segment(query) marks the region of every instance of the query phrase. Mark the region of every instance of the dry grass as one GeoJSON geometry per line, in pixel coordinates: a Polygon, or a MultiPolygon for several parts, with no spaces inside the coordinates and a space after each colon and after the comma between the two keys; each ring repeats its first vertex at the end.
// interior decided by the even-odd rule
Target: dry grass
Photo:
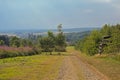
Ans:
{"type": "Polygon", "coordinates": [[[109,56],[96,56],[98,57],[93,57],[92,61],[93,59],[92,64],[97,68],[103,73],[109,77],[110,77],[111,80],[119,80],[120,78],[120,62],[117,60],[115,60],[117,59],[109,56]]]}

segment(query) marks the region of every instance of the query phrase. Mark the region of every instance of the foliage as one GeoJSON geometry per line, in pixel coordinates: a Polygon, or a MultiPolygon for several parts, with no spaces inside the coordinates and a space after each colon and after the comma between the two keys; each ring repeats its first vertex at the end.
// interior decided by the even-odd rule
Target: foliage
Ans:
{"type": "Polygon", "coordinates": [[[62,24],[61,24],[59,25],[58,26],[58,33],[56,37],[55,38],[55,50],[61,52],[66,51],[66,44],[67,46],[65,36],[62,30],[62,24]]]}
{"type": "Polygon", "coordinates": [[[37,35],[32,34],[32,33],[28,35],[28,38],[20,38],[16,36],[9,36],[9,37],[5,35],[0,36],[0,47],[1,45],[0,52],[0,58],[12,57],[19,56],[24,56],[37,54],[42,52],[40,51],[46,52],[50,52],[51,55],[53,51],[59,51],[59,52],[63,51],[61,52],[65,51],[66,45],[65,37],[62,30],[62,24],[61,24],[59,25],[58,26],[58,34],[56,35],[52,34],[54,33],[50,31],[48,31],[48,35],[43,37],[39,35],[35,36],[37,35]],[[27,51],[25,50],[23,49],[26,49],[28,50],[27,51]],[[27,47],[29,48],[31,49],[28,49],[27,48],[27,47]]]}
{"type": "Polygon", "coordinates": [[[83,32],[75,32],[69,33],[65,33],[65,37],[67,42],[67,45],[71,45],[71,46],[75,45],[75,43],[79,40],[81,40],[90,34],[90,31],[85,31],[83,32]]]}
{"type": "Polygon", "coordinates": [[[0,35],[0,42],[3,41],[2,43],[2,45],[4,41],[4,45],[10,46],[9,45],[9,37],[6,35],[0,35]]]}
{"type": "Polygon", "coordinates": [[[101,38],[99,32],[97,30],[93,30],[95,31],[92,31],[89,37],[87,37],[83,47],[83,51],[88,54],[91,55],[95,55],[93,54],[97,53],[98,49],[97,49],[99,44],[100,38],[101,38]]]}
{"type": "Polygon", "coordinates": [[[53,33],[52,32],[48,32],[48,36],[47,37],[43,37],[39,40],[40,46],[41,47],[43,52],[52,52],[54,50],[52,49],[54,46],[53,41],[51,37],[53,37],[53,33]]]}
{"type": "Polygon", "coordinates": [[[55,36],[53,33],[54,32],[48,31],[48,32],[47,36],[40,38],[39,42],[40,44],[41,49],[42,47],[42,51],[46,52],[50,52],[51,55],[53,51],[55,51],[62,52],[67,50],[65,50],[66,46],[66,42],[65,37],[62,31],[62,25],[60,25],[62,24],[58,25],[58,32],[55,36]]]}
{"type": "Polygon", "coordinates": [[[15,47],[20,47],[20,39],[18,37],[14,36],[12,38],[11,36],[10,42],[10,46],[15,47]]]}
{"type": "Polygon", "coordinates": [[[120,32],[120,25],[119,24],[110,26],[110,25],[105,24],[101,30],[94,30],[90,33],[91,34],[82,40],[79,40],[76,44],[76,49],[78,49],[85,53],[90,54],[88,55],[93,55],[98,53],[98,51],[100,43],[103,39],[103,37],[108,35],[112,37],[110,39],[106,39],[106,43],[105,41],[106,46],[103,47],[103,53],[109,53],[107,54],[112,53],[119,53],[120,51],[120,34],[119,36],[120,32]]]}
{"type": "Polygon", "coordinates": [[[0,45],[4,45],[4,41],[2,40],[0,40],[0,45]]]}
{"type": "Polygon", "coordinates": [[[47,52],[52,52],[54,47],[52,39],[51,39],[48,37],[44,37],[40,39],[40,45],[42,49],[42,51],[47,52]]]}

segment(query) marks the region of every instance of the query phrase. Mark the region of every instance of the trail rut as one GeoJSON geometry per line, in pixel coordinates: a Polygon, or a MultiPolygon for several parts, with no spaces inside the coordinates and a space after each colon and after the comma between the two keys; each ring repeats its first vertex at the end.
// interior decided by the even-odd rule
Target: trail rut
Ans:
{"type": "Polygon", "coordinates": [[[101,73],[93,67],[90,67],[92,66],[84,62],[78,57],[77,56],[72,54],[72,55],[65,56],[64,60],[63,61],[62,65],[60,69],[58,78],[55,80],[108,80],[108,78],[106,77],[101,73]]]}

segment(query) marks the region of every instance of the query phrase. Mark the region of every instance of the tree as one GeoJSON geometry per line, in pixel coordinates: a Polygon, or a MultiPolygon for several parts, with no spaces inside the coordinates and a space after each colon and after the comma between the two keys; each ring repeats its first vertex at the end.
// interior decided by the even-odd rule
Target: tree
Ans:
{"type": "Polygon", "coordinates": [[[4,45],[4,41],[2,40],[0,40],[0,45],[4,45]]]}
{"type": "Polygon", "coordinates": [[[46,52],[50,52],[51,55],[52,53],[51,54],[52,50],[51,48],[52,46],[52,42],[50,38],[48,37],[44,37],[42,38],[41,38],[39,42],[40,42],[40,45],[42,49],[42,51],[46,52]]]}
{"type": "Polygon", "coordinates": [[[20,46],[24,47],[27,46],[27,40],[25,39],[21,39],[20,44],[20,46]]]}
{"type": "Polygon", "coordinates": [[[14,36],[12,38],[11,36],[10,42],[10,46],[15,47],[20,47],[20,39],[18,37],[14,36]]]}
{"type": "Polygon", "coordinates": [[[58,32],[61,33],[62,31],[62,24],[59,24],[57,28],[58,28],[58,32]]]}
{"type": "Polygon", "coordinates": [[[52,55],[53,50],[54,52],[55,44],[55,37],[53,33],[54,32],[48,31],[48,36],[40,38],[39,43],[40,41],[40,45],[43,51],[46,52],[50,52],[50,55],[52,55]]]}
{"type": "Polygon", "coordinates": [[[53,33],[54,32],[48,31],[48,35],[49,45],[49,50],[51,55],[54,50],[55,46],[55,37],[53,33]]]}
{"type": "Polygon", "coordinates": [[[98,48],[101,53],[102,50],[102,53],[108,53],[106,54],[115,53],[119,53],[120,51],[120,34],[119,36],[120,32],[120,24],[114,25],[110,26],[112,25],[106,25],[108,24],[104,25],[99,31],[92,31],[90,35],[86,38],[83,40],[81,41],[84,43],[78,42],[76,45],[76,47],[79,47],[81,51],[82,51],[90,55],[94,55],[94,54],[98,53],[98,48]]]}
{"type": "Polygon", "coordinates": [[[109,40],[108,44],[106,45],[109,45],[105,47],[105,53],[119,53],[120,51],[120,34],[119,36],[120,32],[120,25],[118,24],[116,25],[114,25],[110,27],[111,31],[111,35],[110,33],[111,37],[109,40]]]}
{"type": "Polygon", "coordinates": [[[62,24],[59,24],[58,27],[58,33],[55,39],[55,50],[61,52],[66,51],[66,44],[65,35],[63,33],[62,28],[62,24]]]}
{"type": "Polygon", "coordinates": [[[110,25],[105,24],[100,31],[103,36],[110,35],[111,33],[111,29],[110,25]]]}
{"type": "Polygon", "coordinates": [[[99,31],[98,30],[94,30],[90,33],[91,34],[82,40],[80,40],[79,44],[75,45],[77,46],[81,49],[80,50],[89,55],[93,55],[98,53],[98,49],[99,43],[101,39],[101,35],[99,31]]]}
{"type": "Polygon", "coordinates": [[[9,45],[9,37],[6,35],[0,35],[0,40],[4,41],[4,45],[10,46],[9,45]]]}

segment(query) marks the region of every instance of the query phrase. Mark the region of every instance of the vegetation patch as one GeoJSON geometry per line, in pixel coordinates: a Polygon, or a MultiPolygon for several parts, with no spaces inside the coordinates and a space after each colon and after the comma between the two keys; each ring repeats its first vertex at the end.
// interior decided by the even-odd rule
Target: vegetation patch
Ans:
{"type": "Polygon", "coordinates": [[[100,53],[101,54],[115,54],[120,53],[120,34],[119,36],[120,32],[120,24],[114,25],[106,25],[108,24],[104,25],[100,30],[95,30],[91,31],[90,35],[80,40],[76,43],[76,49],[77,49],[83,52],[84,53],[85,53],[92,56],[93,55],[100,53]]]}
{"type": "Polygon", "coordinates": [[[33,48],[29,47],[18,47],[20,48],[12,47],[4,46],[0,46],[0,58],[6,58],[10,57],[23,56],[34,55],[40,53],[42,52],[35,52],[37,51],[33,48]]]}

